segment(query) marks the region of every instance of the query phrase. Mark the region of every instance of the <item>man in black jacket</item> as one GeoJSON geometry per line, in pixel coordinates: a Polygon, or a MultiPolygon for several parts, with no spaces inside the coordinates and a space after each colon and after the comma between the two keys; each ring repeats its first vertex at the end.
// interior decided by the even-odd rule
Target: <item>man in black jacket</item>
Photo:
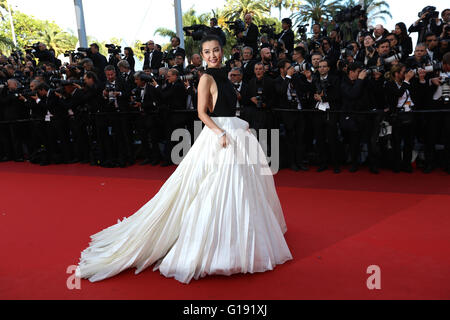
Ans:
{"type": "Polygon", "coordinates": [[[130,111],[130,106],[129,102],[130,96],[130,91],[123,79],[117,75],[114,66],[106,66],[105,71],[107,82],[103,92],[104,102],[101,110],[108,115],[98,117],[97,126],[100,133],[100,142],[102,152],[103,166],[115,166],[126,167],[127,162],[133,165],[134,161],[131,148],[131,141],[129,126],[129,118],[127,114],[122,114],[130,111]],[[113,129],[115,139],[115,143],[111,144],[111,138],[107,132],[110,125],[113,129]],[[113,156],[117,153],[117,157],[113,156]]]}
{"type": "MultiPolygon", "coordinates": [[[[278,98],[278,107],[282,109],[301,110],[310,108],[311,102],[314,92],[312,84],[307,79],[305,75],[295,71],[288,60],[282,60],[277,64],[281,74],[275,81],[276,91],[278,98]]],[[[302,163],[305,159],[305,143],[304,138],[306,117],[304,113],[291,111],[280,112],[281,121],[285,126],[286,130],[288,150],[287,149],[289,166],[294,171],[304,170],[305,171],[310,170],[302,163]]],[[[311,81],[312,73],[309,71],[308,75],[311,81]]]]}
{"type": "Polygon", "coordinates": [[[150,164],[155,165],[159,164],[161,157],[159,150],[158,142],[160,141],[160,125],[158,115],[157,95],[156,88],[147,82],[148,76],[143,72],[137,72],[134,76],[135,82],[137,87],[135,91],[133,108],[140,113],[137,119],[137,127],[140,138],[142,142],[142,149],[144,160],[141,164],[142,165],[150,164]]]}
{"type": "Polygon", "coordinates": [[[360,160],[359,157],[360,154],[361,136],[366,123],[366,119],[364,115],[356,114],[354,112],[366,111],[367,107],[369,104],[367,90],[367,86],[368,82],[366,81],[367,73],[365,70],[361,70],[361,64],[353,62],[348,66],[346,75],[341,82],[342,104],[342,111],[349,112],[341,114],[341,128],[346,139],[349,143],[350,150],[351,164],[350,172],[355,173],[358,169],[360,160]]]}
{"type": "Polygon", "coordinates": [[[171,136],[174,130],[185,127],[187,117],[186,113],[175,111],[181,111],[186,110],[186,104],[187,98],[185,85],[179,80],[179,73],[177,69],[169,69],[167,76],[167,84],[163,89],[155,81],[151,83],[156,89],[156,94],[161,104],[160,113],[162,119],[165,126],[164,132],[165,134],[166,146],[162,166],[167,166],[171,164],[171,153],[175,144],[171,140],[171,136]]]}
{"type": "Polygon", "coordinates": [[[248,111],[250,101],[249,90],[248,86],[243,80],[243,72],[241,68],[233,68],[229,74],[230,79],[234,86],[237,93],[237,98],[238,98],[236,110],[237,110],[237,116],[248,122],[250,122],[248,111]]]}
{"type": "Polygon", "coordinates": [[[258,50],[258,38],[260,34],[258,28],[253,22],[252,15],[250,14],[245,15],[246,30],[238,34],[238,38],[242,40],[245,46],[250,46],[253,50],[254,54],[256,54],[258,50]]]}
{"type": "Polygon", "coordinates": [[[185,49],[181,48],[180,45],[181,41],[179,37],[176,36],[171,38],[171,42],[172,48],[169,54],[172,58],[175,58],[177,54],[182,54],[183,56],[183,60],[186,56],[186,54],[185,49]]]}
{"type": "Polygon", "coordinates": [[[2,114],[0,118],[6,121],[11,121],[11,123],[2,126],[2,132],[0,132],[2,144],[6,154],[7,160],[13,160],[19,162],[24,162],[23,155],[24,129],[22,124],[14,122],[18,120],[26,118],[25,97],[18,92],[19,82],[15,79],[9,79],[7,82],[7,87],[2,90],[0,98],[0,111],[2,114]]]}
{"type": "MultiPolygon", "coordinates": [[[[273,125],[272,109],[275,105],[276,97],[274,82],[271,78],[265,75],[264,63],[259,62],[255,64],[254,70],[255,76],[249,83],[250,107],[249,109],[251,122],[250,123],[250,127],[256,130],[258,138],[259,140],[259,129],[272,129],[273,125]]],[[[268,137],[270,137],[269,133],[268,137]]]]}
{"type": "Polygon", "coordinates": [[[321,172],[327,170],[329,164],[334,165],[334,173],[340,173],[338,154],[338,131],[337,127],[338,119],[338,115],[329,111],[340,110],[340,83],[337,77],[330,74],[330,65],[328,60],[322,60],[319,64],[319,75],[314,77],[313,81],[315,86],[315,93],[314,98],[316,102],[315,108],[319,111],[313,115],[313,125],[319,159],[319,169],[316,171],[321,172]],[[331,158],[327,160],[327,150],[331,158]],[[326,141],[329,144],[327,149],[326,141]]]}
{"type": "Polygon", "coordinates": [[[41,160],[41,165],[47,165],[52,162],[61,163],[73,163],[71,156],[70,145],[68,115],[68,111],[61,102],[62,94],[58,93],[54,90],[51,90],[47,84],[42,82],[36,88],[38,98],[36,99],[36,103],[44,110],[45,118],[44,122],[45,132],[45,137],[44,141],[45,151],[43,158],[41,160]],[[60,148],[62,152],[62,159],[59,159],[57,152],[58,148],[58,140],[60,143],[60,148]]]}
{"type": "Polygon", "coordinates": [[[160,67],[161,67],[163,55],[162,52],[159,51],[155,49],[155,44],[153,40],[149,40],[146,45],[147,45],[147,47],[144,56],[144,67],[148,67],[149,66],[154,74],[157,74],[160,67]]]}
{"type": "Polygon", "coordinates": [[[104,72],[104,68],[108,65],[108,61],[107,58],[100,53],[98,44],[94,43],[90,45],[90,50],[88,53],[88,58],[90,58],[91,59],[93,63],[95,68],[100,71],[98,73],[100,81],[106,81],[105,73],[104,72]]]}
{"type": "Polygon", "coordinates": [[[244,47],[243,49],[242,62],[242,67],[244,75],[243,77],[243,81],[248,84],[250,80],[254,78],[255,74],[254,73],[254,67],[256,62],[254,59],[254,50],[250,47],[244,47]]]}
{"type": "Polygon", "coordinates": [[[292,53],[294,49],[294,37],[295,39],[294,33],[291,28],[292,28],[292,20],[289,18],[284,18],[282,21],[282,27],[283,31],[275,37],[280,41],[283,41],[286,49],[287,49],[289,54],[293,54],[292,53]]]}

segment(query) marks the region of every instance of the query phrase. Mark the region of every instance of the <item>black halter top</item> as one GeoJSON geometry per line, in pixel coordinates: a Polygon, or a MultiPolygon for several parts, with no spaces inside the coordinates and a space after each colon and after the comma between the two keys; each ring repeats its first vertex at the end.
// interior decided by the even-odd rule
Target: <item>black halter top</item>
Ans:
{"type": "Polygon", "coordinates": [[[209,115],[212,117],[236,117],[236,111],[237,97],[236,92],[232,83],[227,77],[227,73],[225,68],[207,68],[206,73],[210,75],[214,78],[218,89],[218,95],[217,100],[212,113],[209,115]]]}

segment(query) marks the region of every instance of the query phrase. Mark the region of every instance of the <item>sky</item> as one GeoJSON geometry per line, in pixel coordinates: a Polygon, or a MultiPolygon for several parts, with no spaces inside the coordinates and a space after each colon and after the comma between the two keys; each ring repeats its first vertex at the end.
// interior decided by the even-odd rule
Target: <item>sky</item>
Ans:
{"type": "MultiPolygon", "coordinates": [[[[169,42],[168,38],[162,38],[154,35],[155,30],[159,27],[163,27],[175,30],[175,23],[173,1],[149,0],[83,0],[87,34],[99,40],[108,40],[112,38],[121,38],[125,41],[121,45],[132,45],[136,39],[145,42],[152,39],[161,44],[169,42]]],[[[73,0],[8,0],[15,9],[34,16],[39,19],[53,21],[65,29],[70,29],[76,34],[77,27],[73,0]]],[[[397,22],[403,21],[409,27],[417,18],[417,14],[425,5],[433,5],[440,11],[450,6],[449,1],[441,0],[430,1],[410,0],[406,1],[392,0],[387,0],[393,17],[385,22],[379,20],[388,30],[392,30],[397,22]]],[[[182,0],[182,8],[183,12],[192,7],[199,13],[205,13],[217,8],[223,8],[226,0],[210,0],[206,1],[182,0]]],[[[276,8],[272,13],[275,17],[279,17],[276,8]]],[[[289,12],[284,10],[283,17],[288,16],[289,12]]]]}

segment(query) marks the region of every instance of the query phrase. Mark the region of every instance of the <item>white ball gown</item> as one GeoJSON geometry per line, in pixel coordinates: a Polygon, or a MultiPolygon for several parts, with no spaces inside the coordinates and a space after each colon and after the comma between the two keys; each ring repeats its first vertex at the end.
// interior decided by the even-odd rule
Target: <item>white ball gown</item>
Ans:
{"type": "Polygon", "coordinates": [[[214,111],[218,116],[211,118],[219,127],[227,132],[230,144],[227,148],[221,147],[217,135],[205,126],[192,147],[173,173],[154,197],[134,214],[92,236],[89,247],[83,251],[76,272],[77,276],[95,282],[111,277],[126,269],[134,267],[136,275],[154,263],[153,270],[184,283],[212,274],[225,275],[270,271],[277,265],[293,259],[284,237],[287,229],[283,213],[275,187],[273,176],[258,140],[248,129],[249,123],[229,113],[235,112],[235,103],[228,107],[227,116],[222,117],[224,110],[215,110],[225,102],[236,101],[235,93],[223,69],[208,69],[208,73],[213,76],[217,84],[219,93],[214,111]]]}

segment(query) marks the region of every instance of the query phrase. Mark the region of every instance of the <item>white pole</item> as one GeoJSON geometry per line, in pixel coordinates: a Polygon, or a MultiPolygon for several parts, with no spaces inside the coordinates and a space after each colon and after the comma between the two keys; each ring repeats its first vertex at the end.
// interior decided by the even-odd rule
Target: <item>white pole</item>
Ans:
{"type": "Polygon", "coordinates": [[[11,5],[9,3],[8,7],[10,19],[11,30],[12,34],[12,39],[15,47],[17,47],[17,43],[15,31],[13,20],[11,5]]]}
{"type": "Polygon", "coordinates": [[[181,0],[174,0],[175,15],[176,27],[176,31],[177,35],[180,39],[180,47],[185,48],[184,37],[183,26],[182,19],[182,15],[181,0]]]}
{"type": "Polygon", "coordinates": [[[87,42],[86,31],[83,6],[82,1],[83,0],[74,0],[75,9],[76,13],[77,24],[80,47],[82,47],[87,48],[88,44],[87,42]]]}

